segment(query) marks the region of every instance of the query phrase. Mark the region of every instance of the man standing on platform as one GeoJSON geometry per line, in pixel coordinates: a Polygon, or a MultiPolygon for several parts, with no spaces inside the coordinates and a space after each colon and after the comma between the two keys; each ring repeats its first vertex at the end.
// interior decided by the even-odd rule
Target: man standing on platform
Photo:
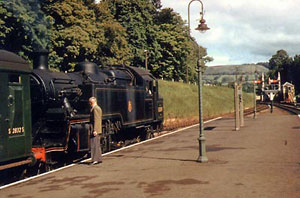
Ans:
{"type": "Polygon", "coordinates": [[[97,104],[97,100],[94,96],[89,99],[89,103],[91,107],[90,116],[90,125],[91,145],[91,151],[92,165],[99,164],[97,163],[102,163],[102,154],[100,142],[100,135],[102,132],[102,110],[97,104]]]}

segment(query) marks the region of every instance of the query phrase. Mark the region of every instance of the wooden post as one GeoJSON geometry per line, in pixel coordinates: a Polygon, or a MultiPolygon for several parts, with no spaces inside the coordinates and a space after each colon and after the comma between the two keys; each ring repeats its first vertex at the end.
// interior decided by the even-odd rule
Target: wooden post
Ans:
{"type": "Polygon", "coordinates": [[[234,107],[235,111],[235,129],[237,132],[240,128],[239,112],[239,105],[238,90],[238,85],[235,81],[234,86],[234,105],[235,109],[234,107]]]}
{"type": "Polygon", "coordinates": [[[244,125],[244,114],[243,99],[242,88],[242,84],[240,84],[239,88],[238,86],[239,90],[239,95],[238,93],[239,97],[239,104],[240,120],[240,127],[243,127],[244,125]]]}

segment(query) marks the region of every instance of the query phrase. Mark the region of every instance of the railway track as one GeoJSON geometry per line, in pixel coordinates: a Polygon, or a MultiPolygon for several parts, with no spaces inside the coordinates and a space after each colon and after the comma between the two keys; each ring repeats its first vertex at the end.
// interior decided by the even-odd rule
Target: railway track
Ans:
{"type": "MultiPolygon", "coordinates": [[[[259,112],[265,110],[269,108],[266,104],[257,104],[256,111],[257,112],[259,112]]],[[[254,108],[248,108],[250,109],[245,109],[244,111],[244,115],[250,115],[254,113],[254,108]]]]}
{"type": "Polygon", "coordinates": [[[299,116],[300,118],[300,108],[298,104],[297,105],[287,104],[274,103],[274,107],[275,106],[279,108],[283,109],[299,116]]]}

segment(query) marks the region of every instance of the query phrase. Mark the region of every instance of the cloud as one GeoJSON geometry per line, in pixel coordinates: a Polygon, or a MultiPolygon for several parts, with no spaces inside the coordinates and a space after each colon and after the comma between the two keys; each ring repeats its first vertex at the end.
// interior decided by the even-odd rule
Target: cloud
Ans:
{"type": "MultiPolygon", "coordinates": [[[[300,15],[300,3],[296,0],[266,0],[262,1],[244,0],[229,0],[231,1],[217,0],[211,1],[203,0],[205,13],[204,17],[208,25],[211,29],[203,34],[199,33],[194,29],[197,25],[200,18],[199,12],[201,7],[199,2],[194,1],[191,5],[191,35],[196,38],[197,42],[208,50],[208,55],[212,56],[216,60],[209,65],[213,65],[227,63],[231,64],[236,63],[240,64],[245,63],[253,63],[263,61],[268,61],[277,50],[282,49],[286,50],[291,57],[296,54],[300,54],[300,25],[299,21],[300,15]]],[[[173,0],[161,0],[163,7],[170,7],[180,14],[184,20],[187,20],[187,7],[190,0],[182,0],[174,2],[173,0]]]]}

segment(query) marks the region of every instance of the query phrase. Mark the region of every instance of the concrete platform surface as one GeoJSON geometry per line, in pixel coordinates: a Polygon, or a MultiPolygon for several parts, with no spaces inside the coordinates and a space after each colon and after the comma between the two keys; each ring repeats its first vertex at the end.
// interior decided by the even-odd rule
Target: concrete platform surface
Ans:
{"type": "Polygon", "coordinates": [[[0,190],[0,197],[17,198],[90,198],[98,197],[113,198],[167,198],[175,198],[179,197],[190,198],[246,198],[300,198],[300,120],[298,116],[289,114],[276,108],[272,114],[268,111],[258,114],[256,121],[250,116],[245,118],[245,126],[239,131],[234,131],[234,120],[230,118],[224,118],[204,125],[207,151],[208,163],[197,163],[198,153],[198,126],[148,142],[144,144],[105,156],[102,164],[93,166],[85,164],[81,164],[20,184],[0,190]]]}

